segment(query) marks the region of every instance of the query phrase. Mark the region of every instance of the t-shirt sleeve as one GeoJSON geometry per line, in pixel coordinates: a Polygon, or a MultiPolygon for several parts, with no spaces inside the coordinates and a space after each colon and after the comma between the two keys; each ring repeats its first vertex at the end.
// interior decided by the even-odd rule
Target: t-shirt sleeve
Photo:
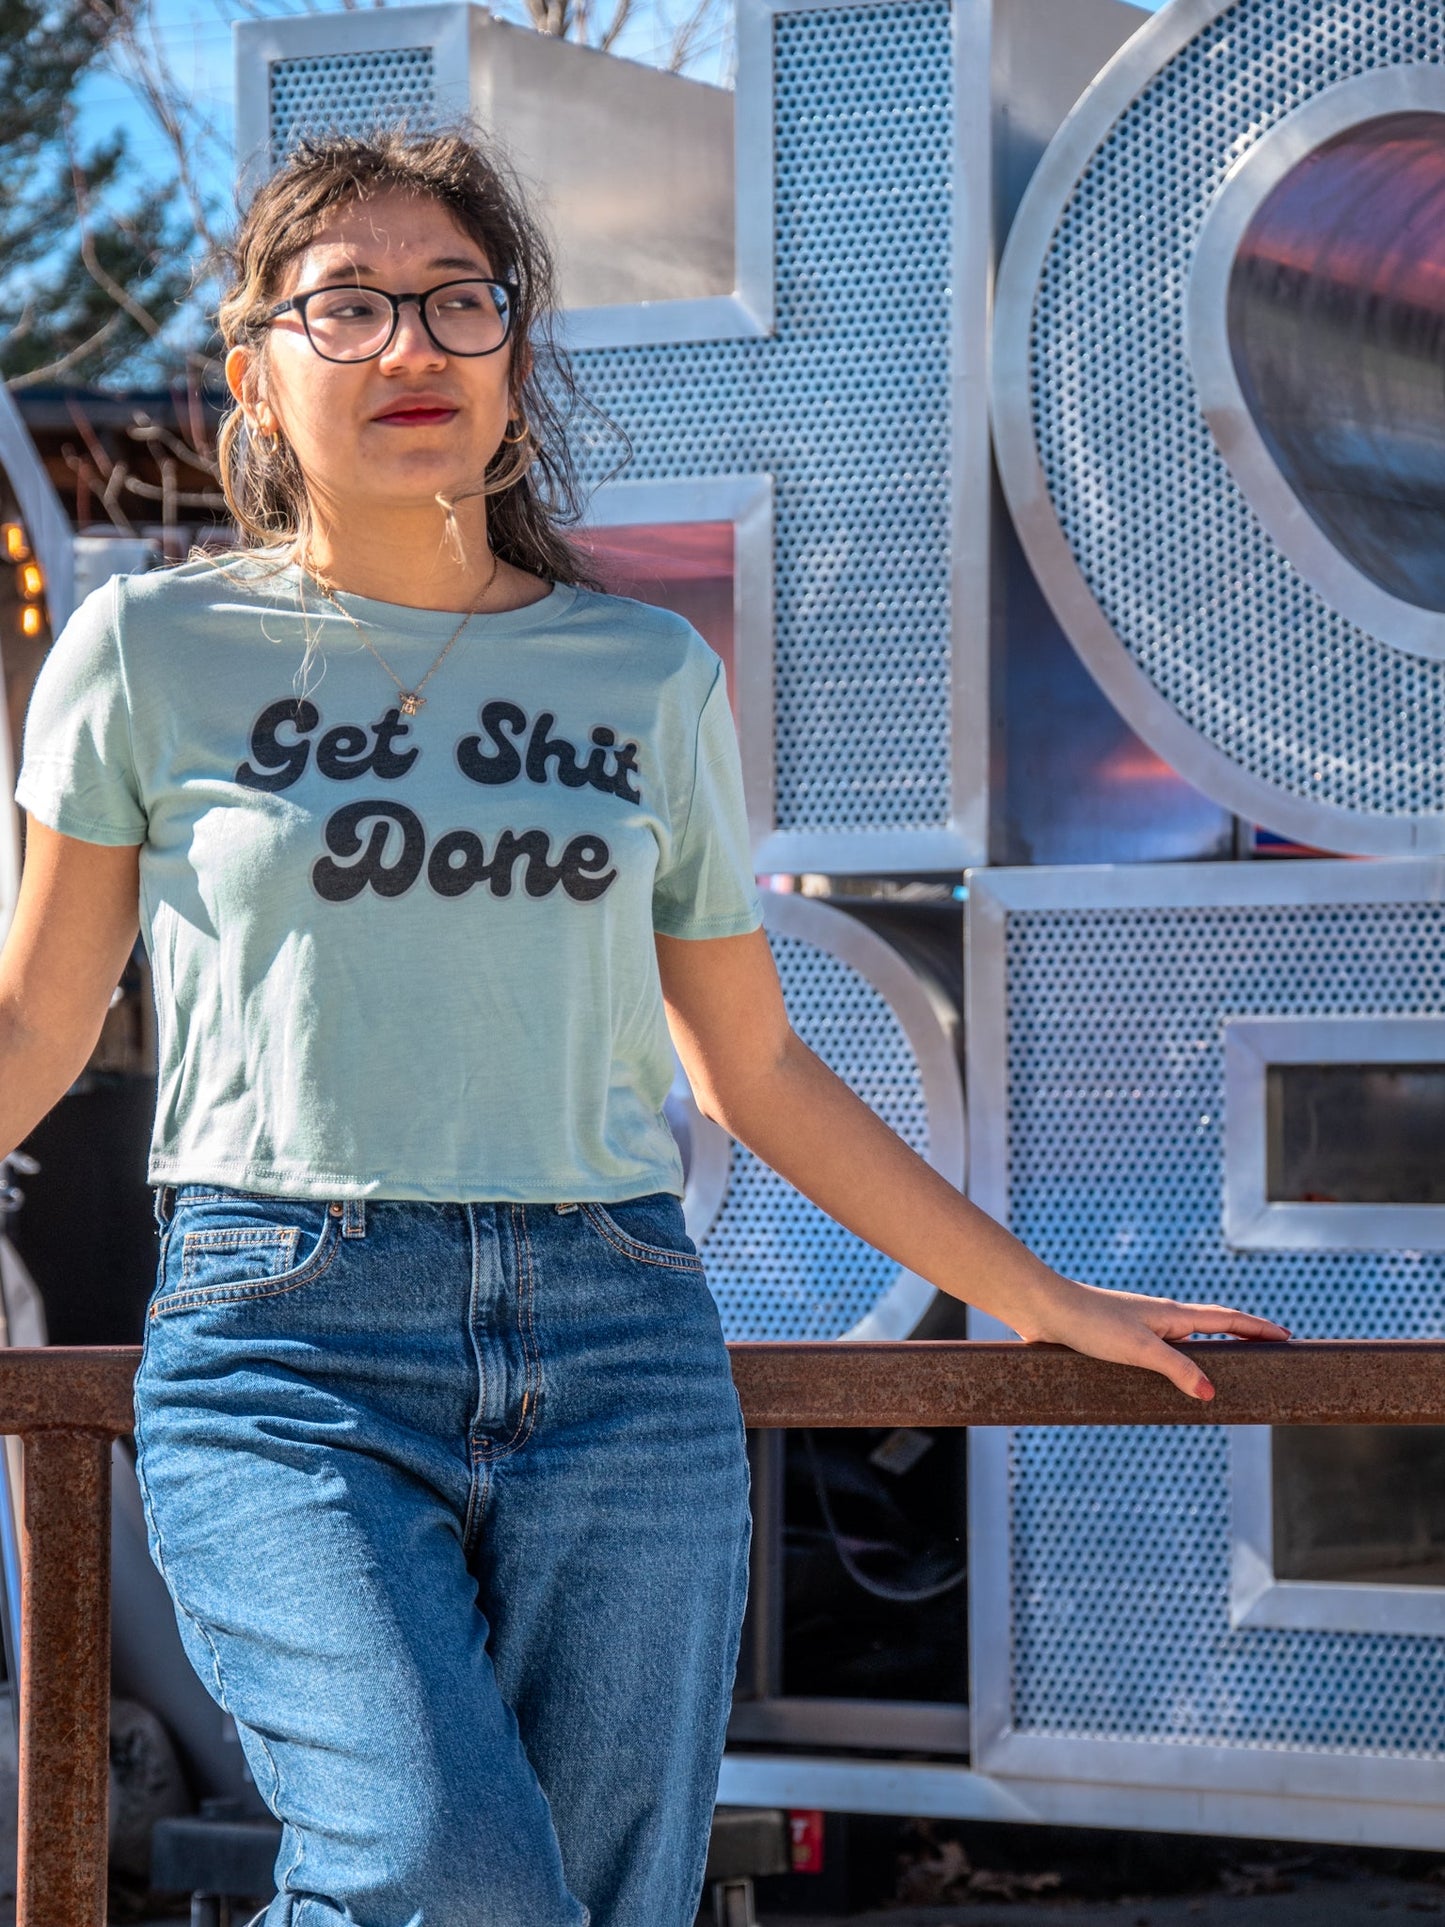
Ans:
{"type": "Polygon", "coordinates": [[[673,937],[694,938],[745,934],[762,924],[762,906],[754,877],[739,748],[728,699],[723,665],[720,660],[698,721],[691,793],[682,826],[654,880],[653,921],[655,930],[673,937]]]}
{"type": "Polygon", "coordinates": [[[148,826],[132,746],[129,704],[121,656],[116,586],[114,578],[87,596],[69,619],[44,660],[32,693],[24,725],[22,765],[15,793],[17,803],[36,819],[67,836],[104,845],[134,845],[146,841],[148,826]]]}

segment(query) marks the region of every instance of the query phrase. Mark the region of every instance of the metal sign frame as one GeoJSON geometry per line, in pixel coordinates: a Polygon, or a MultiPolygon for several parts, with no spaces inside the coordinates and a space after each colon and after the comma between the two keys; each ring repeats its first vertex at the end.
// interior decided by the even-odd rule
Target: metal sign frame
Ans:
{"type": "Polygon", "coordinates": [[[1342,1579],[1280,1579],[1274,1569],[1273,1426],[1248,1426],[1231,1431],[1229,1442],[1229,1491],[1231,1547],[1230,1620],[1233,1626],[1295,1629],[1342,1633],[1401,1634],[1439,1639],[1445,1635],[1445,1587],[1342,1579]]]}
{"type": "Polygon", "coordinates": [[[1266,1071],[1272,1066],[1342,1064],[1445,1064],[1445,1017],[1378,1016],[1225,1017],[1223,1028],[1225,1079],[1224,1157],[1224,1235],[1227,1243],[1239,1249],[1445,1250],[1445,1204],[1284,1202],[1267,1195],[1266,1071]]]}
{"type": "MultiPolygon", "coordinates": [[[[977,1770],[1017,1792],[1035,1816],[1073,1824],[1138,1826],[1432,1848],[1445,1844],[1445,1760],[1283,1747],[1015,1731],[1013,1709],[1013,1532],[1008,1428],[976,1430],[970,1440],[969,1493],[972,1759],[977,1770]]],[[[1015,912],[1445,902],[1445,860],[1346,863],[1327,861],[1102,867],[971,872],[966,979],[971,1198],[1000,1222],[1010,1222],[1007,949],[1009,919],[1015,912]]],[[[1258,1508],[1237,1482],[1251,1476],[1248,1439],[1236,1457],[1236,1519],[1245,1529],[1243,1561],[1259,1540],[1258,1508]]],[[[1012,1336],[997,1320],[971,1310],[968,1335],[979,1340],[1012,1336]]],[[[1257,1571],[1249,1571],[1235,1595],[1268,1614],[1257,1571]]],[[[1373,1622],[1362,1626],[1354,1601],[1355,1630],[1394,1630],[1373,1622]]]]}
{"type": "MultiPolygon", "coordinates": [[[[990,517],[978,506],[989,499],[991,471],[987,376],[993,241],[990,85],[991,0],[951,0],[952,200],[949,234],[949,591],[951,638],[948,739],[938,749],[950,762],[948,817],[939,827],[868,833],[846,829],[775,830],[759,853],[759,867],[786,872],[954,871],[988,856],[990,517]]],[[[786,354],[786,342],[778,336],[774,272],[777,242],[775,25],[779,17],[847,8],[855,0],[738,0],[735,170],[737,278],[734,294],[689,302],[656,302],[580,311],[561,317],[560,338],[574,351],[699,341],[736,342],[744,353],[786,354]]],[[[775,469],[779,529],[786,534],[789,477],[775,469]]],[[[908,0],[876,0],[883,7],[908,0]]]]}
{"type": "MultiPolygon", "coordinates": [[[[1057,230],[1089,169],[1126,114],[1191,42],[1248,0],[1175,0],[1146,21],[1082,97],[1041,160],[1015,220],[999,271],[992,342],[992,402],[996,453],[1001,481],[1027,554],[1054,612],[1096,681],[1128,722],[1179,774],[1235,813],[1309,845],[1356,854],[1410,857],[1445,850],[1445,812],[1390,813],[1307,794],[1303,777],[1297,790],[1257,774],[1186,717],[1135,657],[1107,614],[1071,546],[1050,492],[1035,425],[1032,358],[1035,303],[1057,230]]],[[[1286,512],[1277,499],[1269,517],[1255,516],[1273,544],[1270,524],[1286,512]]],[[[1419,621],[1401,647],[1410,652],[1423,636],[1419,621]]],[[[1325,573],[1337,585],[1348,565],[1342,559],[1325,573]]],[[[1220,272],[1206,257],[1202,270],[1206,284],[1220,272]]],[[[1241,143],[1261,137],[1259,128],[1240,128],[1241,143]]],[[[1294,111],[1307,115],[1316,104],[1312,99],[1294,111]]],[[[1344,622],[1350,610],[1327,605],[1344,622]]],[[[1247,501],[1255,513],[1253,481],[1247,501]]]]}
{"type": "Polygon", "coordinates": [[[775,829],[773,648],[774,642],[774,513],[772,477],[763,475],[606,482],[594,490],[587,504],[582,529],[729,521],[734,527],[734,662],[731,683],[735,703],[749,825],[758,870],[767,871],[766,848],[775,829]]]}

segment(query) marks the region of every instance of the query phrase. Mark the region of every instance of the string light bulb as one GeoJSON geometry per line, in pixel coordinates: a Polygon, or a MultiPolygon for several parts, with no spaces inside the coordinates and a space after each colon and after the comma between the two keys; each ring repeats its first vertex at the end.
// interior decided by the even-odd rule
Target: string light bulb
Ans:
{"type": "Polygon", "coordinates": [[[44,576],[38,564],[30,560],[22,565],[20,571],[20,591],[23,597],[32,601],[40,598],[44,591],[44,576]]]}
{"type": "Polygon", "coordinates": [[[13,564],[28,561],[31,553],[22,524],[16,522],[6,522],[0,525],[0,540],[3,544],[5,559],[13,564]]]}
{"type": "Polygon", "coordinates": [[[22,606],[20,621],[22,634],[28,638],[39,636],[43,628],[43,613],[39,606],[33,603],[22,606]]]}

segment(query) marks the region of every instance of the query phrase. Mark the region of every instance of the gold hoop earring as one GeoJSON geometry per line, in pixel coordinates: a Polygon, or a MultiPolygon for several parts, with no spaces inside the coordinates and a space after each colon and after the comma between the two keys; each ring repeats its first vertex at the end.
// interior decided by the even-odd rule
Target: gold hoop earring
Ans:
{"type": "Polygon", "coordinates": [[[513,445],[518,444],[530,438],[531,434],[530,427],[523,416],[522,420],[521,431],[517,436],[502,436],[503,445],[513,445]]]}

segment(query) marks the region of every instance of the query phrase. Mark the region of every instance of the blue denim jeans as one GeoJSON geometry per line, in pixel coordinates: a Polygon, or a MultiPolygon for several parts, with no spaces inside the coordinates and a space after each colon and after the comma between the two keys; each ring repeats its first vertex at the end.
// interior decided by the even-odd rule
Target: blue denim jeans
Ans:
{"type": "Polygon", "coordinates": [[[747,1585],[748,1479],[743,1427],[716,1307],[675,1197],[661,1192],[610,1204],[315,1202],[189,1184],[156,1192],[162,1244],[136,1392],[137,1460],[153,1555],[174,1599],[186,1652],[208,1689],[234,1717],[258,1788],[284,1826],[269,1927],[692,1927],[700,1894],[747,1585]]]}

